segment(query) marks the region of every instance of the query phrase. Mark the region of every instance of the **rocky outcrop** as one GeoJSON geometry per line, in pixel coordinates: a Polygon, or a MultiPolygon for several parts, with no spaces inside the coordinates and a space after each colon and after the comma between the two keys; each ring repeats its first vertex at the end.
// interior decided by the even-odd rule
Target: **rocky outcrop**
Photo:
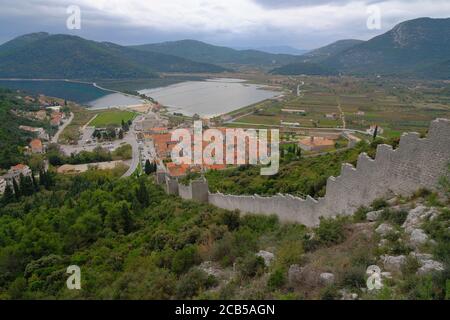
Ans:
{"type": "Polygon", "coordinates": [[[320,282],[324,285],[329,285],[334,284],[335,281],[335,277],[333,273],[321,273],[319,276],[320,282]]]}
{"type": "Polygon", "coordinates": [[[387,223],[381,223],[374,231],[382,237],[384,237],[391,233],[395,231],[395,230],[392,225],[391,225],[387,223]]]}
{"type": "Polygon", "coordinates": [[[413,247],[417,248],[422,245],[426,243],[428,239],[428,235],[421,229],[413,229],[410,234],[410,242],[413,247]]]}
{"type": "Polygon", "coordinates": [[[276,256],[272,253],[267,251],[261,250],[255,255],[262,258],[263,258],[264,262],[267,267],[271,264],[275,257],[276,256]]]}
{"type": "Polygon", "coordinates": [[[384,269],[390,272],[401,272],[402,267],[406,264],[407,260],[405,255],[394,256],[385,255],[381,257],[383,263],[384,269]]]}
{"type": "Polygon", "coordinates": [[[384,210],[378,210],[376,211],[372,211],[367,213],[366,215],[366,219],[369,221],[373,222],[378,220],[381,215],[383,211],[384,210]]]}

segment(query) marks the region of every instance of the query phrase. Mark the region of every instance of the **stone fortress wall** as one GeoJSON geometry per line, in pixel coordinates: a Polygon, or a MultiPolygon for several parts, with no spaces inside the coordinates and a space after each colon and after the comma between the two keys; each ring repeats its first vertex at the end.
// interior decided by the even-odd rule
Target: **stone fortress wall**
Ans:
{"type": "Polygon", "coordinates": [[[437,119],[431,123],[427,138],[422,138],[416,133],[407,133],[402,136],[398,148],[394,150],[388,145],[378,145],[375,161],[364,153],[359,156],[356,168],[349,164],[343,164],[340,176],[336,177],[329,177],[326,187],[326,193],[324,197],[317,200],[310,197],[303,199],[295,196],[279,194],[275,196],[268,197],[241,195],[227,195],[220,193],[209,193],[206,179],[193,181],[187,186],[178,183],[176,179],[171,178],[161,171],[157,173],[157,183],[164,184],[167,193],[178,195],[184,199],[191,199],[209,203],[223,209],[234,210],[239,210],[243,213],[276,214],[281,221],[297,222],[309,226],[318,225],[320,217],[330,217],[338,215],[352,215],[358,207],[370,205],[375,199],[394,194],[407,195],[421,188],[435,189],[441,177],[448,174],[447,167],[450,161],[450,121],[446,119],[437,119]]]}

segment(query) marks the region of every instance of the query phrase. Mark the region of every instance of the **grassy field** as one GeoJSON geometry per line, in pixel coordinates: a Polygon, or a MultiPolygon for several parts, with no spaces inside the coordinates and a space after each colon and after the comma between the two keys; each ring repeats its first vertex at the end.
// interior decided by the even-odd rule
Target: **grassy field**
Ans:
{"type": "Polygon", "coordinates": [[[97,117],[90,122],[91,126],[99,127],[116,126],[121,126],[122,121],[126,122],[133,119],[136,115],[136,113],[131,111],[114,109],[113,110],[109,110],[98,114],[97,117]]]}
{"type": "Polygon", "coordinates": [[[95,112],[89,110],[76,104],[69,102],[68,106],[73,114],[74,114],[74,118],[70,124],[66,127],[62,133],[59,138],[59,143],[63,143],[66,144],[75,143],[78,141],[80,133],[79,128],[85,125],[95,114],[95,112]]]}

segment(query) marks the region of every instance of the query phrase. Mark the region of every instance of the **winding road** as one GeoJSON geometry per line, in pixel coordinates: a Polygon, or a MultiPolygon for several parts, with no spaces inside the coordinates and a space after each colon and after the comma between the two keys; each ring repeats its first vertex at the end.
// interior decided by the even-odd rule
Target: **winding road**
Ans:
{"type": "Polygon", "coordinates": [[[59,139],[60,134],[64,131],[64,130],[72,121],[74,117],[74,115],[71,111],[69,119],[63,123],[63,125],[58,128],[58,130],[54,136],[52,137],[51,142],[52,143],[57,143],[59,139]]]}

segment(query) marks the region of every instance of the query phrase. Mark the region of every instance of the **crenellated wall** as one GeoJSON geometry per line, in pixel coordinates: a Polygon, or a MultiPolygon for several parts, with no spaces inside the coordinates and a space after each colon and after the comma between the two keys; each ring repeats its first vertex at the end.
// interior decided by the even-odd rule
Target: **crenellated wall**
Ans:
{"type": "Polygon", "coordinates": [[[359,156],[356,168],[349,164],[343,164],[340,176],[336,177],[329,177],[326,188],[326,195],[322,198],[315,200],[309,196],[305,199],[288,195],[279,194],[271,197],[231,195],[225,195],[221,193],[209,193],[206,179],[193,181],[187,186],[183,186],[173,179],[166,177],[165,182],[167,191],[172,194],[177,194],[185,199],[193,199],[198,201],[207,202],[218,207],[230,210],[239,210],[244,213],[276,214],[283,221],[297,222],[310,226],[318,225],[320,217],[329,217],[339,215],[350,215],[359,207],[368,205],[378,198],[389,195],[398,194],[407,195],[421,188],[435,189],[441,177],[448,174],[447,167],[450,161],[450,121],[446,119],[437,119],[431,123],[428,137],[423,139],[416,133],[407,133],[402,136],[398,148],[394,151],[390,145],[378,145],[375,161],[363,153],[359,156]]]}

